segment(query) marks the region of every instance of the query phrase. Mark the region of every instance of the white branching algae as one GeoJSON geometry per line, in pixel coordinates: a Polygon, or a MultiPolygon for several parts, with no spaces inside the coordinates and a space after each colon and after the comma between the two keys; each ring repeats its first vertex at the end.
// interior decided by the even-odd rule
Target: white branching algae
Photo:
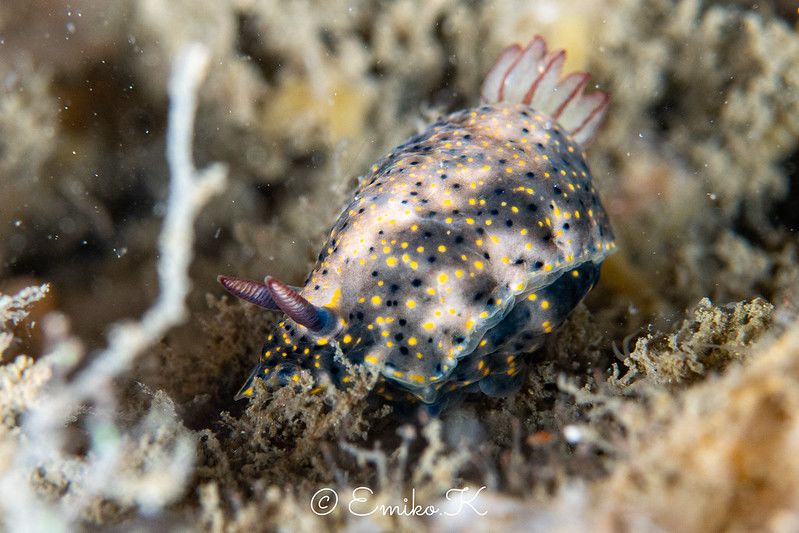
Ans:
{"type": "Polygon", "coordinates": [[[157,394],[150,415],[137,432],[153,440],[166,438],[170,441],[160,453],[145,453],[140,461],[146,472],[126,477],[124,465],[138,446],[133,434],[124,434],[117,426],[113,380],[129,370],[136,357],[163,337],[166,332],[187,318],[185,299],[190,287],[188,273],[194,239],[193,223],[202,206],[225,185],[226,169],[217,163],[199,171],[194,168],[191,151],[194,117],[197,105],[197,93],[209,61],[207,50],[198,43],[183,49],[176,59],[169,89],[170,103],[167,155],[171,175],[165,220],[159,242],[158,274],[161,291],[157,300],[140,321],[116,324],[111,327],[108,347],[96,354],[70,379],[66,375],[84,355],[81,345],[73,339],[58,344],[40,363],[52,365],[53,376],[26,414],[18,437],[24,441],[11,459],[12,463],[0,480],[0,500],[7,526],[13,530],[52,531],[54,527],[68,529],[97,498],[115,498],[122,503],[137,505],[146,513],[159,509],[181,493],[194,459],[192,437],[185,429],[168,436],[161,435],[164,418],[174,420],[176,416],[171,401],[157,394]],[[39,469],[71,472],[69,494],[55,504],[49,503],[31,488],[29,478],[39,469]],[[74,456],[65,451],[70,424],[79,419],[88,434],[90,449],[84,456],[74,456]],[[158,476],[159,483],[148,483],[149,476],[158,476]]]}

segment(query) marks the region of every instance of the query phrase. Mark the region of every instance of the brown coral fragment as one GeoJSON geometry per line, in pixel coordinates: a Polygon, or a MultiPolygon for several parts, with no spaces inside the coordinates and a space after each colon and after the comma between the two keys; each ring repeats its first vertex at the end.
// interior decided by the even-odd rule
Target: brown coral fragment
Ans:
{"type": "Polygon", "coordinates": [[[602,498],[596,502],[602,513],[612,513],[631,524],[639,520],[673,531],[744,530],[766,526],[796,528],[796,494],[799,489],[799,464],[795,450],[795,440],[799,427],[799,327],[794,325],[775,340],[758,342],[753,355],[745,365],[730,369],[724,377],[687,390],[673,401],[655,402],[661,409],[650,421],[629,426],[631,447],[628,459],[620,463],[608,482],[596,485],[596,494],[614,494],[613,498],[602,498]]]}

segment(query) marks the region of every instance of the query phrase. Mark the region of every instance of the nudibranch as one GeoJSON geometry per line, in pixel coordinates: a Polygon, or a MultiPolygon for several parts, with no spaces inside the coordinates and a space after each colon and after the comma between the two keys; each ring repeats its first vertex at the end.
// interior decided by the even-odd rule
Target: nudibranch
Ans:
{"type": "Polygon", "coordinates": [[[335,223],[314,268],[302,287],[291,287],[267,275],[263,283],[220,275],[219,280],[230,293],[265,309],[280,311],[286,315],[267,338],[258,363],[236,398],[253,395],[255,379],[277,379],[269,383],[289,384],[308,371],[319,386],[329,382],[344,387],[350,378],[345,365],[371,365],[381,374],[384,391],[404,391],[429,404],[453,390],[480,391],[490,395],[507,394],[518,386],[542,344],[597,282],[601,263],[615,248],[613,233],[586,164],[584,148],[591,141],[608,106],[608,95],[599,91],[585,92],[590,75],[580,72],[561,77],[565,51],[548,51],[544,40],[537,36],[525,47],[514,45],[504,50],[482,84],[481,106],[452,113],[403,143],[371,167],[335,223]]]}

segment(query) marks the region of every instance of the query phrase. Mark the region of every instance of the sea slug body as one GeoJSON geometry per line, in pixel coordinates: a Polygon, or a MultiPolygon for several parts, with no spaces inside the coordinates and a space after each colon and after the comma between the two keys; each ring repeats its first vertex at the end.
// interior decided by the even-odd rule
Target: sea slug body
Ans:
{"type": "Polygon", "coordinates": [[[517,387],[547,335],[557,328],[597,281],[601,263],[615,248],[613,234],[585,161],[583,147],[591,140],[606,110],[609,97],[601,92],[584,93],[589,74],[576,72],[561,79],[564,51],[547,52],[543,39],[537,36],[524,48],[515,44],[504,51],[484,81],[481,106],[452,113],[408,140],[372,166],[336,222],[303,288],[292,288],[268,276],[264,283],[224,276],[219,281],[234,295],[267,309],[279,310],[287,315],[265,342],[258,364],[237,397],[251,396],[255,379],[276,376],[281,385],[299,380],[300,371],[308,370],[320,385],[329,379],[344,386],[349,378],[342,362],[370,365],[379,369],[389,390],[403,390],[430,404],[452,390],[479,390],[491,395],[506,394],[517,387]]]}

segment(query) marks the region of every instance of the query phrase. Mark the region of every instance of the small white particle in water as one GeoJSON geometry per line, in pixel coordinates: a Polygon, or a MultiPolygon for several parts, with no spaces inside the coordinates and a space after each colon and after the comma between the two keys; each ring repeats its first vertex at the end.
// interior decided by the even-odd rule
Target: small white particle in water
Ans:
{"type": "Polygon", "coordinates": [[[114,248],[113,250],[117,257],[117,258],[121,258],[125,255],[126,255],[128,251],[126,247],[122,247],[118,249],[114,248]]]}
{"type": "Polygon", "coordinates": [[[215,232],[214,237],[214,239],[218,239],[221,233],[221,227],[218,227],[215,232]]]}
{"type": "Polygon", "coordinates": [[[571,444],[575,444],[581,441],[583,436],[581,430],[577,427],[573,425],[568,425],[563,428],[563,433],[566,440],[571,444]]]}
{"type": "Polygon", "coordinates": [[[66,24],[66,28],[67,30],[70,34],[74,34],[76,29],[76,28],[74,24],[75,23],[69,22],[66,24]]]}
{"type": "Polygon", "coordinates": [[[709,192],[711,193],[707,193],[707,197],[712,201],[716,201],[717,200],[717,196],[715,193],[709,192]]]}
{"type": "Polygon", "coordinates": [[[643,139],[644,137],[643,133],[639,132],[638,134],[639,138],[643,139]]]}
{"type": "Polygon", "coordinates": [[[14,222],[14,226],[16,227],[20,227],[22,223],[22,221],[20,220],[15,220],[14,222]]]}

